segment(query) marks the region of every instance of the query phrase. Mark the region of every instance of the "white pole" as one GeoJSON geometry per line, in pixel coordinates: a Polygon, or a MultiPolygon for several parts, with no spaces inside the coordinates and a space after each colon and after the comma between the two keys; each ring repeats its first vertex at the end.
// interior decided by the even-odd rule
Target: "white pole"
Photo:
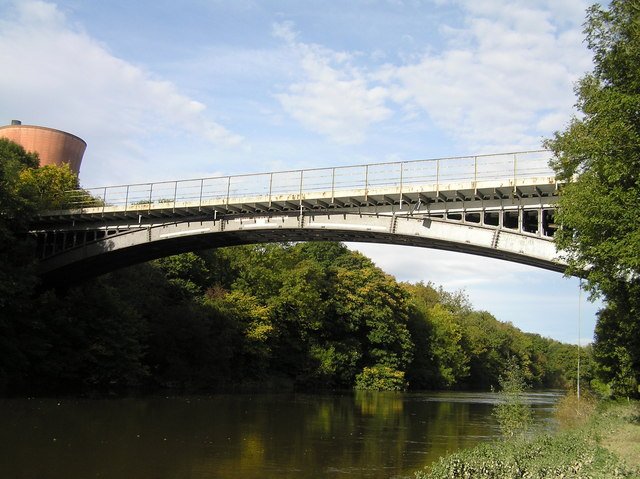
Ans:
{"type": "Polygon", "coordinates": [[[581,312],[582,290],[582,279],[580,279],[579,284],[579,293],[578,316],[578,347],[577,370],[577,396],[578,402],[580,399],[580,364],[581,342],[581,312]]]}

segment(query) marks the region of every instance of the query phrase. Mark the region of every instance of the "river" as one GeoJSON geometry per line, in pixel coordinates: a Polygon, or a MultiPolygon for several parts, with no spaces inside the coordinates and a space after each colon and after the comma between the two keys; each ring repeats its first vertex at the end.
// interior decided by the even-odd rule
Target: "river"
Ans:
{"type": "MultiPolygon", "coordinates": [[[[380,393],[354,392],[338,394],[241,394],[113,399],[0,399],[0,478],[82,479],[91,478],[121,479],[288,478],[405,478],[446,453],[497,438],[497,425],[491,413],[498,396],[491,393],[380,393]]],[[[558,397],[558,392],[539,392],[527,394],[539,427],[552,427],[553,406],[558,397]]]]}

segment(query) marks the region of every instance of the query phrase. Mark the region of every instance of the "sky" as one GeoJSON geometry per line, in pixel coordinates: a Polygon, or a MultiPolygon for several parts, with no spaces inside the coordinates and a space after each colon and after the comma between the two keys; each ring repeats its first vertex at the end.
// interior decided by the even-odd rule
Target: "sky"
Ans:
{"type": "MultiPolygon", "coordinates": [[[[81,185],[86,187],[283,170],[541,149],[542,141],[564,127],[575,112],[574,83],[592,67],[591,56],[584,43],[582,29],[589,1],[573,0],[325,0],[321,2],[297,0],[62,0],[58,1],[0,0],[0,126],[14,120],[69,131],[89,143],[80,172],[81,185]]],[[[402,246],[353,244],[381,268],[401,281],[429,281],[450,291],[464,291],[476,309],[486,310],[524,330],[567,342],[591,341],[599,302],[589,303],[575,278],[501,260],[402,246]]]]}

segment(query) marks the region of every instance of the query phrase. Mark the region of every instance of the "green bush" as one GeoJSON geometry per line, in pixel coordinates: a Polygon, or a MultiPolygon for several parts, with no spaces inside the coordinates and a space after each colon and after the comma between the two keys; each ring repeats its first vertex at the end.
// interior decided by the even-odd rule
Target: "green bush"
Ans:
{"type": "Polygon", "coordinates": [[[455,478],[498,479],[520,478],[541,479],[560,477],[565,479],[600,478],[626,478],[638,477],[612,454],[602,447],[592,443],[585,432],[578,433],[572,432],[553,437],[547,435],[541,436],[533,441],[520,440],[482,445],[470,450],[460,452],[441,459],[428,471],[420,471],[415,474],[416,479],[451,479],[455,478]]]}
{"type": "Polygon", "coordinates": [[[365,367],[362,372],[356,376],[355,384],[355,388],[359,390],[396,391],[406,390],[407,386],[405,379],[405,373],[386,366],[377,365],[372,367],[365,367]]]}
{"type": "Polygon", "coordinates": [[[526,403],[523,397],[523,392],[528,388],[521,368],[514,361],[510,361],[503,376],[500,377],[499,382],[501,388],[500,395],[500,401],[496,406],[493,413],[499,423],[501,431],[504,437],[509,438],[526,433],[532,422],[532,414],[530,406],[526,403]]]}

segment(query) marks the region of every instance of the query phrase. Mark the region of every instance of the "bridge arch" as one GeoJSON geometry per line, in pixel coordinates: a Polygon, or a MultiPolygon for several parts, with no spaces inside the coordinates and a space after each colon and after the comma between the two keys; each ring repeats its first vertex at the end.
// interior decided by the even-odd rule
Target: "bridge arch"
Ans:
{"type": "Polygon", "coordinates": [[[552,238],[497,226],[492,226],[421,215],[375,214],[363,214],[339,212],[305,212],[301,214],[285,214],[244,217],[202,218],[179,222],[141,225],[66,249],[42,259],[39,265],[41,275],[46,284],[69,283],[108,272],[126,266],[178,253],[196,250],[255,243],[318,241],[364,242],[395,244],[445,250],[485,256],[529,265],[563,273],[566,266],[556,251],[552,238]]]}

